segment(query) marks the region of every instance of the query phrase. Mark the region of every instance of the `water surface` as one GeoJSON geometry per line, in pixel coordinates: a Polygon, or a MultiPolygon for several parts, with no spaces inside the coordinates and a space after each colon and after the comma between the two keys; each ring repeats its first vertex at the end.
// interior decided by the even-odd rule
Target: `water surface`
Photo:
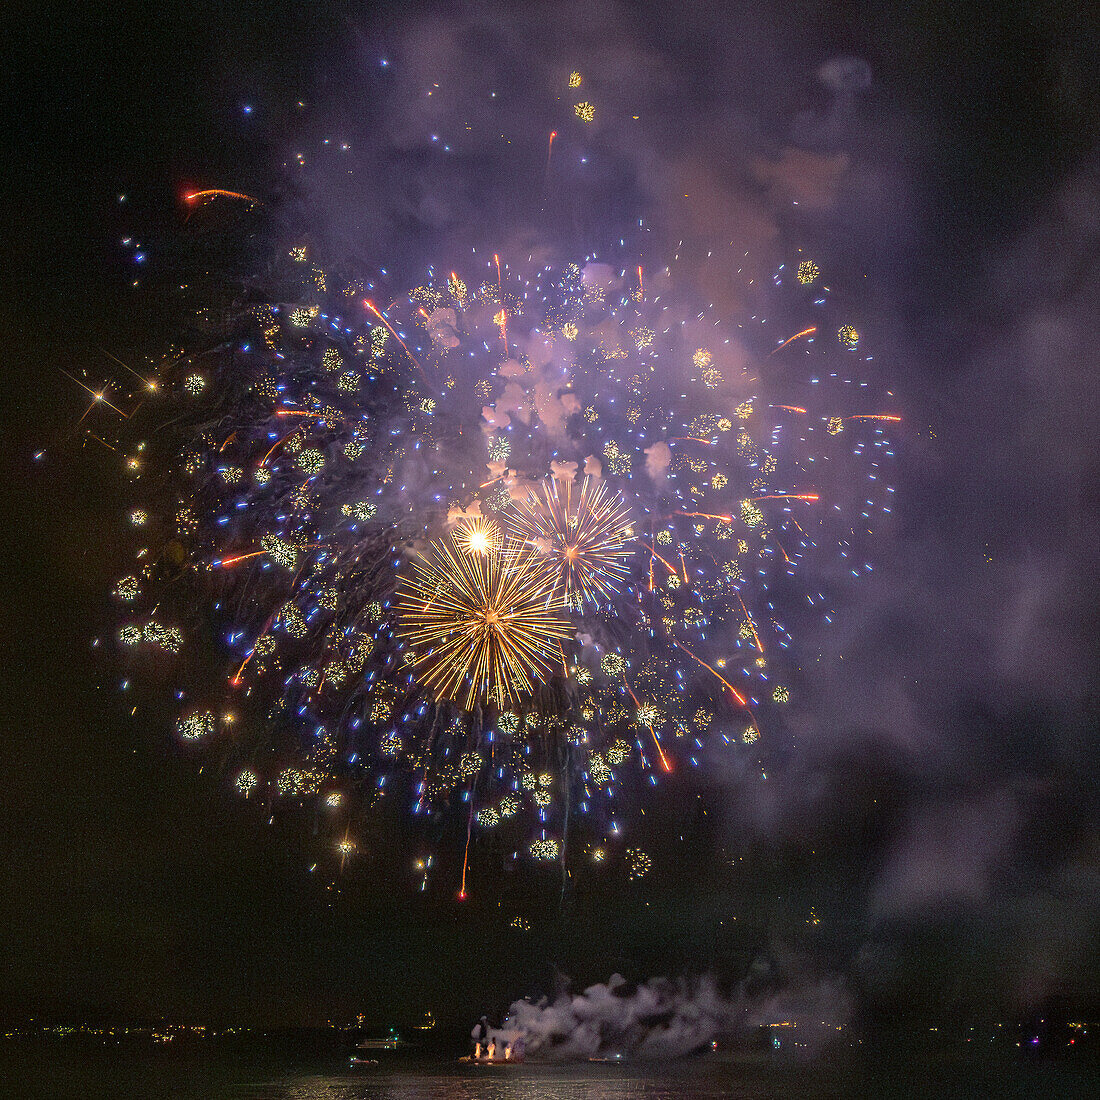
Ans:
{"type": "Polygon", "coordinates": [[[5,1043],[0,1050],[0,1096],[31,1100],[720,1100],[833,1100],[837,1098],[960,1098],[987,1097],[1053,1100],[1100,1097],[1100,1076],[1093,1065],[1027,1062],[1009,1058],[973,1062],[943,1059],[891,1058],[889,1051],[851,1055],[812,1064],[706,1058],[669,1065],[596,1065],[481,1067],[460,1066],[451,1061],[422,1059],[349,1070],[344,1056],[271,1050],[226,1050],[213,1043],[182,1049],[78,1046],[69,1044],[5,1043]]]}

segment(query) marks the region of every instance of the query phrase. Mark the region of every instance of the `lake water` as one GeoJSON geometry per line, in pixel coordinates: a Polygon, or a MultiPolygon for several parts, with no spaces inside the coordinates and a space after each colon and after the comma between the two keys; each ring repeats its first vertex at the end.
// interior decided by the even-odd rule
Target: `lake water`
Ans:
{"type": "Polygon", "coordinates": [[[808,1065],[726,1061],[707,1058],[664,1066],[608,1065],[465,1067],[441,1060],[348,1069],[342,1057],[231,1052],[204,1043],[185,1050],[79,1047],[68,1044],[5,1043],[0,1050],[0,1095],[25,1100],[720,1100],[824,1100],[879,1097],[948,1098],[1095,1098],[1100,1096],[1100,1080],[1093,1065],[1025,1062],[1009,1058],[976,1064],[943,1060],[916,1062],[863,1053],[827,1064],[808,1065]]]}

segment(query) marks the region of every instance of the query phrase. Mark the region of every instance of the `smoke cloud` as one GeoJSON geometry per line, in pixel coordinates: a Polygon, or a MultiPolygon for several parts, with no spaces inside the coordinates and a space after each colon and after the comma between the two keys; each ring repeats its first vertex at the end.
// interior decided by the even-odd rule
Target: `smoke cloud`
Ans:
{"type": "Polygon", "coordinates": [[[670,1060],[701,1052],[720,1039],[743,1038],[761,1025],[797,1029],[802,1052],[816,1051],[845,1026],[850,1014],[850,1001],[840,982],[791,985],[781,991],[752,995],[743,986],[731,997],[723,995],[714,979],[705,977],[695,981],[655,979],[633,987],[617,974],[606,983],[597,983],[574,995],[564,992],[552,999],[536,1002],[518,1000],[509,1008],[501,1028],[490,1030],[499,1044],[508,1044],[530,1057],[557,1062],[601,1058],[632,1060],[670,1060]]]}

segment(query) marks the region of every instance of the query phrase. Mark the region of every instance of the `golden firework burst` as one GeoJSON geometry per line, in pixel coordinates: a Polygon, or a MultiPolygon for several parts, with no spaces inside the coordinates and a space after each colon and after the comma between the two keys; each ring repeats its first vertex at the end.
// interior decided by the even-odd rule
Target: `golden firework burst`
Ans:
{"type": "Polygon", "coordinates": [[[455,542],[465,555],[484,555],[496,553],[503,546],[503,532],[497,523],[485,517],[475,516],[457,521],[454,536],[455,542]]]}
{"type": "Polygon", "coordinates": [[[594,603],[599,596],[609,601],[628,575],[626,561],[633,549],[630,509],[620,492],[610,490],[606,484],[586,477],[577,493],[572,484],[547,479],[524,501],[518,501],[504,513],[504,520],[512,537],[539,552],[553,566],[558,586],[569,604],[580,598],[594,603]]]}
{"type": "Polygon", "coordinates": [[[455,536],[435,541],[398,586],[398,634],[411,646],[420,681],[440,699],[452,699],[467,710],[488,699],[517,700],[547,679],[558,661],[560,641],[568,636],[569,628],[554,574],[544,558],[516,542],[503,545],[496,553],[465,553],[455,536]]]}

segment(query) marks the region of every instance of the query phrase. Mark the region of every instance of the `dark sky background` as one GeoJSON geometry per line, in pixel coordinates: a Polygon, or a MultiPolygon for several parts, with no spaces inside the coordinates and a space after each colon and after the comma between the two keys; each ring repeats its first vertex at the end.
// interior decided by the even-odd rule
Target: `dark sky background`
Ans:
{"type": "MultiPolygon", "coordinates": [[[[148,7],[16,3],[4,17],[14,51],[3,116],[0,292],[6,589],[3,594],[0,1011],[11,1018],[33,1013],[294,1022],[364,1011],[381,1021],[425,1010],[464,1023],[549,980],[555,966],[579,982],[713,970],[737,978],[756,957],[780,976],[841,975],[858,1002],[941,1011],[1014,1012],[1058,998],[1093,1007],[1100,982],[1100,836],[1097,829],[1096,564],[1098,481],[1096,354],[1100,332],[1100,110],[1095,93],[1098,26],[1085,5],[1034,3],[475,4],[191,3],[148,7]],[[312,861],[308,821],[263,822],[171,747],[167,721],[130,719],[109,655],[90,646],[109,619],[106,595],[121,562],[122,485],[106,452],[82,448],[71,429],[86,403],[58,368],[110,377],[102,347],[128,361],[156,354],[175,321],[172,300],[129,286],[170,270],[183,190],[197,184],[263,195],[276,223],[302,227],[340,263],[415,273],[478,245],[487,250],[585,247],[645,214],[654,251],[736,238],[766,266],[801,245],[849,287],[903,408],[898,531],[875,548],[876,577],[850,596],[832,636],[802,638],[813,679],[792,708],[790,742],[766,791],[717,768],[704,781],[707,819],[658,798],[642,827],[658,866],[643,888],[592,882],[560,913],[546,882],[488,887],[468,907],[414,893],[399,833],[376,841],[394,848],[341,879],[338,889],[303,870],[312,861]],[[569,69],[581,69],[601,114],[590,130],[562,126],[560,192],[545,214],[530,201],[569,69]],[[117,243],[132,234],[148,247],[148,276],[117,243]],[[343,161],[318,144],[324,136],[353,146],[343,161]],[[532,920],[529,934],[506,927],[517,913],[532,920]]],[[[699,286],[722,297],[721,274],[700,265],[699,286]]]]}

